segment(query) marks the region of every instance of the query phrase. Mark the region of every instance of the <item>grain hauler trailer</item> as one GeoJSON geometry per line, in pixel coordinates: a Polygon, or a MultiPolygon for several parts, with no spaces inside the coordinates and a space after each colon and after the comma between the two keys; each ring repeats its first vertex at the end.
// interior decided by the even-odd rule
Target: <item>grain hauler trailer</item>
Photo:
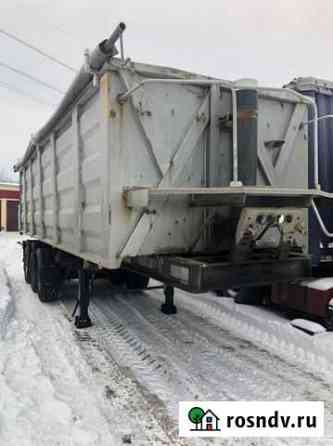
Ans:
{"type": "Polygon", "coordinates": [[[165,284],[165,302],[161,310],[168,314],[175,313],[174,287],[196,293],[231,287],[248,287],[287,281],[312,274],[308,250],[308,233],[307,210],[314,198],[319,206],[332,204],[330,195],[308,186],[308,131],[301,123],[307,119],[307,109],[315,106],[312,100],[292,90],[260,88],[252,82],[235,83],[201,76],[179,70],[137,63],[123,57],[115,58],[115,42],[122,34],[125,25],[120,24],[110,38],[101,43],[86,61],[54,115],[32,139],[22,160],[16,167],[20,174],[22,192],[21,213],[21,230],[35,238],[24,242],[24,269],[26,278],[43,301],[55,298],[64,279],[79,276],[79,316],[75,319],[78,327],[88,326],[89,282],[96,271],[108,272],[114,282],[133,288],[146,288],[149,276],[165,284]]]}

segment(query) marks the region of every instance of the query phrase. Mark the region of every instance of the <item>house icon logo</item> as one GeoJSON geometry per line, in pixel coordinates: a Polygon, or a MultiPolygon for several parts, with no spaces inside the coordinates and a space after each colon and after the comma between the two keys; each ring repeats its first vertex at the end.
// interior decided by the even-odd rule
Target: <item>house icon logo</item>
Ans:
{"type": "Polygon", "coordinates": [[[196,426],[190,431],[208,431],[206,432],[215,431],[220,431],[219,424],[220,419],[213,411],[209,409],[205,411],[200,407],[192,407],[188,413],[188,419],[196,426]]]}

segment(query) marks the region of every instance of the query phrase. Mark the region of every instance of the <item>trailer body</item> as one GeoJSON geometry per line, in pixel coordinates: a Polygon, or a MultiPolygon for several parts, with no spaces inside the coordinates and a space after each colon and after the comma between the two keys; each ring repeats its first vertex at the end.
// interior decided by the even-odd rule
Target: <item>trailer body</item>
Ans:
{"type": "Polygon", "coordinates": [[[112,49],[104,59],[106,44],[101,42],[94,60],[92,72],[81,71],[55,114],[30,143],[22,161],[19,165],[22,198],[20,219],[22,231],[36,238],[56,251],[107,270],[131,269],[175,286],[196,292],[228,286],[253,285],[308,276],[311,268],[308,247],[308,209],[314,197],[321,203],[327,203],[331,197],[309,187],[308,172],[309,141],[308,128],[302,124],[308,119],[308,105],[304,98],[284,89],[258,88],[254,82],[238,83],[210,78],[179,70],[114,59],[112,49]]]}

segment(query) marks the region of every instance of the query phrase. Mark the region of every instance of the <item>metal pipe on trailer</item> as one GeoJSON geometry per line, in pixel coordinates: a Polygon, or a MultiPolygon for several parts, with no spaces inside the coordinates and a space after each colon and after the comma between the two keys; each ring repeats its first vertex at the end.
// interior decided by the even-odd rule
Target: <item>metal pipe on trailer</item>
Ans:
{"type": "Polygon", "coordinates": [[[233,88],[231,89],[232,99],[232,116],[233,124],[232,135],[233,141],[233,170],[232,181],[230,185],[231,186],[243,186],[241,185],[243,184],[238,181],[238,133],[237,110],[237,90],[233,88]]]}
{"type": "Polygon", "coordinates": [[[95,49],[91,53],[87,55],[87,61],[82,67],[75,77],[67,92],[54,113],[43,127],[39,131],[30,142],[23,160],[18,163],[13,169],[17,172],[36,148],[36,144],[40,143],[51,131],[57,123],[73,104],[79,95],[87,86],[108,60],[118,53],[115,44],[126,28],[126,26],[122,21],[112,33],[109,38],[99,43],[95,49]]]}
{"type": "MultiPolygon", "coordinates": [[[[316,205],[315,204],[314,200],[311,200],[311,205],[317,220],[321,229],[325,236],[329,238],[333,238],[333,233],[329,232],[325,225],[323,220],[322,219],[319,211],[316,205]]],[[[329,119],[333,119],[333,115],[331,114],[327,114],[329,115],[325,115],[315,118],[303,123],[305,125],[307,125],[315,123],[318,125],[318,121],[323,120],[329,119]]]]}
{"type": "MultiPolygon", "coordinates": [[[[333,115],[331,114],[326,114],[328,115],[324,115],[317,118],[317,121],[319,121],[327,119],[333,119],[333,115]]],[[[311,120],[304,122],[303,125],[308,125],[313,123],[314,121],[314,119],[311,119],[311,120]]]]}
{"type": "Polygon", "coordinates": [[[314,202],[313,198],[311,201],[311,205],[316,217],[321,229],[325,236],[329,238],[333,238],[333,233],[329,232],[326,227],[321,217],[318,209],[314,202]]]}

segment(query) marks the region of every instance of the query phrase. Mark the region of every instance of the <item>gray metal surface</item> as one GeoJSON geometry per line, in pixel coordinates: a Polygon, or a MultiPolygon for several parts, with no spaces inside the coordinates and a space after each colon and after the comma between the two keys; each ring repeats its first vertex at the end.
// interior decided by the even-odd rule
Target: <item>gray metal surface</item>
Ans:
{"type": "MultiPolygon", "coordinates": [[[[118,268],[126,258],[135,256],[221,249],[232,249],[238,218],[233,207],[249,205],[248,197],[274,200],[273,196],[285,197],[285,201],[276,202],[276,206],[295,206],[305,208],[315,193],[308,190],[308,151],[307,128],[299,126],[306,116],[306,104],[288,91],[258,90],[256,132],[258,165],[256,186],[252,189],[229,187],[234,175],[233,155],[233,127],[231,82],[207,83],[207,78],[178,70],[129,62],[125,64],[113,58],[109,64],[104,65],[98,86],[94,87],[91,77],[70,95],[72,103],[68,102],[42,130],[28,150],[20,167],[22,190],[21,220],[24,231],[66,251],[108,268],[118,268]],[[151,194],[160,194],[159,200],[144,204],[145,197],[135,194],[135,206],[131,206],[128,191],[143,188],[151,194]],[[214,195],[214,203],[195,203],[195,197],[199,195],[214,195]],[[124,102],[118,100],[120,95],[138,84],[142,85],[124,102]],[[174,79],[174,82],[158,83],[158,79],[174,79]],[[203,81],[191,86],[191,79],[203,81]],[[210,221],[214,221],[214,230],[210,230],[210,221]],[[142,84],[148,78],[156,81],[142,84]],[[246,200],[235,205],[235,195],[237,200],[246,200]],[[177,79],[188,81],[177,84],[177,79]]],[[[253,201],[252,205],[257,206],[259,201],[253,201]]],[[[307,212],[303,209],[305,222],[307,212]]]]}
{"type": "Polygon", "coordinates": [[[146,274],[151,277],[181,289],[195,293],[200,293],[212,290],[225,289],[236,287],[244,287],[257,286],[269,284],[276,282],[287,282],[296,278],[307,278],[311,273],[310,259],[297,257],[282,260],[278,259],[274,259],[274,268],[272,268],[272,259],[268,260],[258,259],[236,264],[220,258],[216,259],[203,257],[198,258],[170,256],[141,256],[130,260],[126,263],[126,267],[146,274]]]}

